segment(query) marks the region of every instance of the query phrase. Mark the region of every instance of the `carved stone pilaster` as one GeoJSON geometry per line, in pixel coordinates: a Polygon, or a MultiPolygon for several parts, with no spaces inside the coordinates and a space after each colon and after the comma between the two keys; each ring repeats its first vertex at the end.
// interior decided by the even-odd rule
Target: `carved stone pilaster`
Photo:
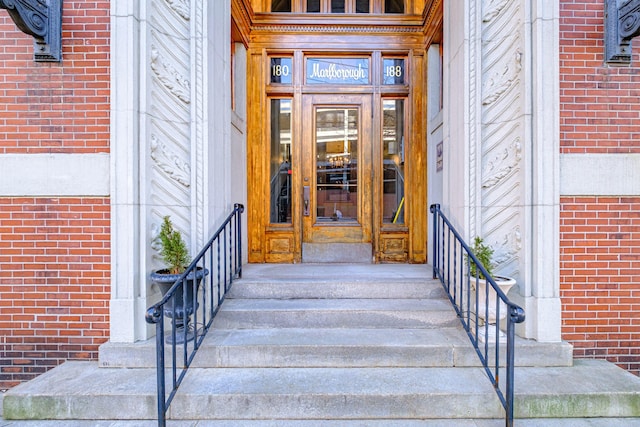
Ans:
{"type": "Polygon", "coordinates": [[[631,42],[633,38],[640,35],[640,0],[605,0],[605,61],[611,64],[629,65],[631,61],[632,51],[631,42]]]}
{"type": "MultiPolygon", "coordinates": [[[[146,216],[148,235],[147,239],[152,242],[157,235],[162,218],[166,215],[170,216],[174,224],[183,234],[189,246],[191,239],[192,206],[191,195],[192,186],[191,161],[191,63],[190,3],[183,0],[154,0],[150,3],[148,20],[149,24],[148,37],[148,71],[146,112],[146,156],[147,161],[145,189],[147,209],[146,216]]],[[[157,250],[151,257],[151,269],[160,266],[157,250]]]]}
{"type": "Polygon", "coordinates": [[[475,231],[494,247],[499,273],[517,277],[522,259],[521,248],[521,230],[523,226],[524,189],[523,147],[525,123],[525,100],[523,94],[524,75],[523,70],[524,11],[520,0],[487,0],[483,2],[481,35],[482,41],[481,136],[481,165],[479,169],[481,218],[480,228],[475,231]]]}
{"type": "Polygon", "coordinates": [[[62,0],[0,0],[0,8],[6,9],[18,28],[25,33],[34,37],[34,60],[38,62],[60,62],[62,58],[61,38],[62,30],[62,0]]]}

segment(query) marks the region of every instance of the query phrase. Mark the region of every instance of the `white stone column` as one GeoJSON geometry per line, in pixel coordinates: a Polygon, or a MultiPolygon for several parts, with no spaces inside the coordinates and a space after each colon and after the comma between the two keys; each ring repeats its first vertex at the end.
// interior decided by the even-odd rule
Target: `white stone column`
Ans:
{"type": "Polygon", "coordinates": [[[444,209],[469,242],[477,235],[494,247],[498,273],[517,278],[518,286],[508,295],[525,308],[527,320],[519,329],[520,335],[542,341],[560,341],[561,309],[559,295],[559,124],[558,113],[559,107],[558,32],[559,12],[557,2],[541,0],[486,0],[479,2],[470,0],[462,2],[444,2],[444,62],[445,72],[444,101],[444,209]]]}
{"type": "Polygon", "coordinates": [[[144,317],[145,293],[144,278],[141,274],[140,194],[139,190],[140,170],[140,143],[139,136],[140,96],[140,42],[141,24],[140,1],[114,0],[111,3],[111,139],[110,143],[111,161],[111,288],[110,315],[110,340],[116,342],[132,342],[144,334],[144,328],[136,327],[144,317]]]}
{"type": "Polygon", "coordinates": [[[559,3],[554,0],[530,0],[531,18],[531,39],[530,46],[531,68],[531,126],[532,144],[529,180],[531,195],[530,231],[531,236],[525,263],[526,279],[519,292],[524,298],[522,303],[528,319],[524,326],[524,335],[542,341],[561,341],[560,264],[560,233],[559,229],[560,215],[560,154],[559,59],[559,3]]]}

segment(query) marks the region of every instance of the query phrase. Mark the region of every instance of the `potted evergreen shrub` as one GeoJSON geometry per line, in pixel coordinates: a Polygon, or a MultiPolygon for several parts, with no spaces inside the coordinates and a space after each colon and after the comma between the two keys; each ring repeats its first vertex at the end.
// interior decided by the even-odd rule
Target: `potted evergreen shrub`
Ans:
{"type": "MultiPolygon", "coordinates": [[[[494,264],[492,259],[494,252],[493,248],[485,244],[482,238],[475,236],[474,243],[471,248],[472,252],[478,260],[484,267],[488,274],[493,277],[493,272],[494,264]]],[[[485,279],[484,275],[477,269],[477,265],[473,262],[470,262],[470,274],[473,279],[477,276],[481,279],[485,279]]]]}
{"type": "MultiPolygon", "coordinates": [[[[190,263],[190,256],[185,242],[180,231],[174,228],[169,216],[165,216],[158,236],[161,246],[160,254],[165,264],[165,268],[152,272],[150,277],[153,283],[157,284],[163,296],[167,293],[180,277],[190,263]]],[[[189,324],[191,315],[194,310],[193,296],[200,284],[201,280],[206,274],[205,270],[198,268],[195,274],[190,273],[185,282],[187,286],[186,301],[184,301],[184,294],[181,282],[177,287],[173,297],[165,304],[164,311],[165,316],[171,318],[176,328],[176,340],[178,344],[184,342],[184,329],[187,328],[187,341],[193,339],[193,331],[189,324]],[[194,278],[196,282],[194,287],[194,278]]],[[[168,334],[166,342],[172,343],[172,336],[168,334]]]]}
{"type": "MultiPolygon", "coordinates": [[[[501,302],[499,320],[497,317],[497,294],[493,289],[489,289],[487,302],[486,278],[477,267],[475,263],[469,260],[470,285],[472,290],[476,290],[476,283],[478,287],[477,295],[478,297],[478,315],[483,321],[493,325],[498,321],[505,318],[507,313],[506,305],[501,302]]],[[[484,267],[487,272],[494,280],[505,296],[516,283],[515,279],[506,276],[494,275],[495,262],[493,261],[494,249],[490,246],[485,244],[482,238],[476,236],[472,247],[470,248],[477,259],[484,267]]],[[[495,340],[495,326],[491,326],[488,331],[494,335],[492,339],[495,340]]],[[[502,341],[502,334],[500,337],[502,341]]]]}

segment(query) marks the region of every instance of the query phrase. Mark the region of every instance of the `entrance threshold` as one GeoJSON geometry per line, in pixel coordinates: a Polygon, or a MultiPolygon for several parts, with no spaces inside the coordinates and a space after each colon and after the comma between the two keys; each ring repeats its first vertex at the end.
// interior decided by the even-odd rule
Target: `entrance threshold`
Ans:
{"type": "Polygon", "coordinates": [[[373,263],[372,246],[370,243],[302,243],[302,263],[354,263],[358,264],[362,263],[369,264],[373,263]]]}

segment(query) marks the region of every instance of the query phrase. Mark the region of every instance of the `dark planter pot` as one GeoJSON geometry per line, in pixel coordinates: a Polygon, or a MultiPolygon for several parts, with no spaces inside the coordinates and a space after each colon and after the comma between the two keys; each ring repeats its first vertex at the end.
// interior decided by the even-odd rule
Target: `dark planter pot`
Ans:
{"type": "MultiPolygon", "coordinates": [[[[187,277],[186,281],[187,287],[186,304],[183,300],[183,289],[181,284],[177,287],[173,297],[164,305],[164,315],[172,320],[176,328],[176,343],[184,343],[184,329],[187,328],[187,341],[193,340],[194,334],[193,329],[190,325],[190,318],[197,306],[194,309],[194,287],[193,282],[196,281],[195,291],[198,291],[201,281],[208,273],[207,269],[198,268],[194,274],[190,273],[187,277]]],[[[150,278],[160,289],[163,296],[167,293],[174,284],[180,278],[181,274],[170,274],[167,269],[162,269],[157,271],[152,272],[150,278]]],[[[172,336],[170,333],[166,338],[165,342],[169,343],[173,343],[172,336]]]]}

